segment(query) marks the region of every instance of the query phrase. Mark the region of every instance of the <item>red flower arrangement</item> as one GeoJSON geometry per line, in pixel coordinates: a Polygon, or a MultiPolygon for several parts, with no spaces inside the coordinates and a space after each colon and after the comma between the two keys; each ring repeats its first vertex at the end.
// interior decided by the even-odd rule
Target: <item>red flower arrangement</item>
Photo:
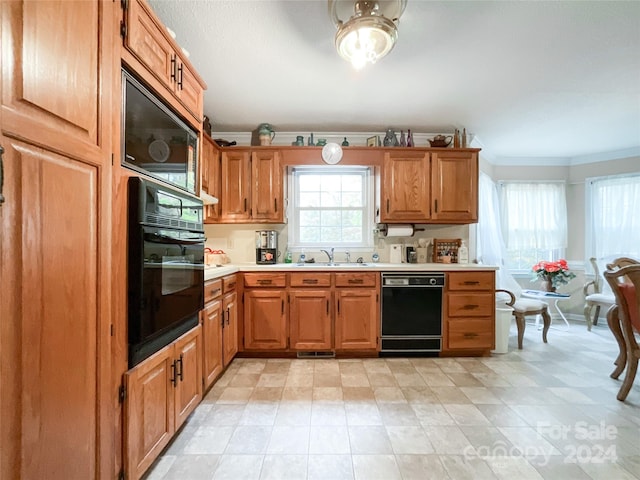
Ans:
{"type": "Polygon", "coordinates": [[[541,280],[548,282],[549,281],[554,291],[558,285],[568,284],[571,279],[575,278],[575,274],[569,271],[568,265],[565,259],[561,259],[555,262],[545,261],[541,261],[537,263],[532,267],[533,275],[532,281],[541,280]]]}

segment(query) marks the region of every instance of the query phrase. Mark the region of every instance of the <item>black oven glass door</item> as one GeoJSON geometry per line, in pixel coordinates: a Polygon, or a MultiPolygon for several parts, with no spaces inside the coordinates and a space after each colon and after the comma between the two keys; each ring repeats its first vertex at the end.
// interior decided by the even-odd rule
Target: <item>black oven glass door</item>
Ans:
{"type": "Polygon", "coordinates": [[[143,230],[143,251],[141,313],[141,338],[144,339],[169,327],[176,322],[196,313],[203,308],[204,266],[204,248],[205,238],[201,234],[185,231],[166,230],[152,227],[140,226],[143,230]]]}
{"type": "Polygon", "coordinates": [[[390,287],[384,286],[382,292],[383,297],[382,302],[382,336],[440,336],[442,331],[442,288],[435,287],[399,286],[390,287]]]}

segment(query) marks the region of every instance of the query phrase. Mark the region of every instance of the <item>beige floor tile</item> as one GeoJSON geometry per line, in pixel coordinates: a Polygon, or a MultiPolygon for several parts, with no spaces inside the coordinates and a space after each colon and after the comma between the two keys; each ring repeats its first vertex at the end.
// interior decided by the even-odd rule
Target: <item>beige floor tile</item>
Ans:
{"type": "Polygon", "coordinates": [[[438,455],[432,454],[427,455],[396,455],[396,462],[399,468],[403,480],[423,480],[428,479],[449,480],[450,478],[445,469],[438,455]]]}
{"type": "Polygon", "coordinates": [[[313,387],[309,386],[307,387],[285,386],[282,393],[282,402],[288,402],[305,401],[303,402],[311,401],[313,397],[313,387]]]}
{"type": "Polygon", "coordinates": [[[418,425],[418,419],[411,405],[407,404],[386,403],[382,403],[378,406],[384,426],[413,426],[418,425]]]}
{"type": "Polygon", "coordinates": [[[259,374],[247,374],[239,373],[234,376],[230,379],[229,385],[235,387],[254,387],[256,386],[261,375],[259,374]]]}
{"type": "Polygon", "coordinates": [[[477,407],[493,426],[527,426],[528,424],[526,420],[510,407],[506,405],[500,405],[478,404],[477,407]]]}
{"type": "Polygon", "coordinates": [[[338,359],[339,370],[341,374],[366,374],[366,372],[363,361],[362,359],[338,359]]]}
{"type": "Polygon", "coordinates": [[[402,480],[401,474],[395,459],[394,455],[352,455],[355,478],[357,480],[402,480]]]}
{"type": "Polygon", "coordinates": [[[259,478],[264,456],[262,455],[234,455],[224,455],[221,457],[212,480],[254,480],[259,478]]]}
{"type": "Polygon", "coordinates": [[[437,454],[459,455],[472,454],[475,452],[474,447],[458,426],[425,426],[424,430],[434,449],[437,454]]]}
{"type": "Polygon", "coordinates": [[[367,359],[363,361],[363,365],[368,375],[375,374],[390,374],[391,372],[385,360],[380,358],[376,359],[367,359]]]}
{"type": "Polygon", "coordinates": [[[342,387],[369,387],[370,383],[368,377],[365,373],[341,373],[341,383],[342,387]]]}
{"type": "Polygon", "coordinates": [[[275,425],[308,426],[310,425],[311,413],[311,409],[312,405],[311,402],[296,402],[294,403],[283,403],[279,406],[275,421],[275,425]]]}
{"type": "Polygon", "coordinates": [[[213,427],[217,426],[230,425],[234,426],[238,424],[246,406],[245,404],[216,404],[203,421],[203,426],[209,426],[213,427]]]}
{"type": "Polygon", "coordinates": [[[401,387],[419,387],[426,386],[425,382],[421,375],[414,369],[409,373],[394,373],[396,380],[397,384],[401,387]]]}
{"type": "Polygon", "coordinates": [[[171,467],[163,478],[163,480],[182,480],[186,478],[196,480],[207,480],[211,478],[218,464],[220,455],[183,455],[177,457],[171,467]]]}
{"type": "Polygon", "coordinates": [[[424,386],[420,387],[401,387],[401,390],[408,403],[414,404],[429,403],[440,403],[437,397],[430,387],[424,386]]]}
{"type": "Polygon", "coordinates": [[[238,426],[233,433],[225,450],[224,454],[262,454],[266,453],[267,447],[271,436],[272,426],[262,426],[252,425],[250,426],[238,426]]]}
{"type": "Polygon", "coordinates": [[[537,457],[531,457],[527,458],[528,461],[545,480],[569,479],[574,480],[593,480],[577,463],[565,463],[565,456],[541,456],[537,457]]]}
{"type": "Polygon", "coordinates": [[[476,404],[493,404],[500,405],[504,403],[496,396],[493,393],[489,388],[482,386],[475,386],[469,387],[461,386],[460,389],[469,399],[472,403],[476,404]]]}
{"type": "Polygon", "coordinates": [[[260,480],[307,480],[307,455],[295,455],[291,454],[285,455],[269,455],[265,455],[260,476],[260,480]]]}
{"type": "Polygon", "coordinates": [[[239,360],[239,367],[236,373],[256,374],[260,374],[264,369],[266,365],[266,360],[257,359],[235,359],[234,363],[239,360]]]}
{"type": "Polygon", "coordinates": [[[444,404],[444,407],[458,425],[469,426],[489,426],[490,422],[475,405],[444,404]]]}
{"type": "Polygon", "coordinates": [[[312,401],[328,401],[341,402],[343,399],[343,391],[341,387],[333,386],[335,387],[313,387],[312,396],[312,401]]]}
{"type": "Polygon", "coordinates": [[[426,385],[432,387],[451,387],[455,386],[453,381],[443,372],[429,372],[425,374],[421,374],[424,380],[426,385]]]}
{"type": "Polygon", "coordinates": [[[259,380],[256,386],[259,387],[284,387],[287,379],[287,373],[263,373],[259,375],[259,380]]]}
{"type": "Polygon", "coordinates": [[[377,403],[370,403],[354,402],[356,403],[345,402],[345,412],[348,425],[353,426],[357,425],[361,426],[376,425],[383,425],[382,419],[377,403]]]}
{"type": "Polygon", "coordinates": [[[407,400],[404,396],[402,390],[398,387],[374,387],[374,395],[378,403],[407,403],[407,400]]]}
{"type": "Polygon", "coordinates": [[[350,441],[351,451],[353,455],[370,454],[392,454],[393,452],[386,430],[383,426],[349,426],[348,429],[350,441]]]}
{"type": "Polygon", "coordinates": [[[351,454],[348,431],[346,425],[342,426],[310,426],[309,454],[351,454]]]}
{"type": "Polygon", "coordinates": [[[238,424],[241,425],[251,425],[270,426],[274,424],[278,408],[278,404],[274,402],[275,403],[251,403],[247,404],[238,424]]]}
{"type": "Polygon", "coordinates": [[[312,455],[308,455],[308,480],[354,480],[352,458],[350,454],[342,455],[312,455]]]}
{"type": "Polygon", "coordinates": [[[193,434],[184,448],[184,454],[223,454],[235,429],[233,426],[221,426],[219,427],[200,427],[193,434]]]}
{"type": "Polygon", "coordinates": [[[369,382],[372,387],[398,387],[397,381],[395,377],[392,373],[388,372],[384,373],[380,373],[374,372],[375,373],[368,372],[368,378],[369,382]]]}
{"type": "Polygon", "coordinates": [[[289,372],[291,364],[291,359],[268,359],[264,369],[262,373],[286,374],[289,372]]]}
{"type": "Polygon", "coordinates": [[[319,373],[316,371],[313,378],[313,387],[342,387],[341,378],[340,373],[326,373],[328,374],[319,373]]]}
{"type": "Polygon", "coordinates": [[[283,387],[256,387],[250,397],[248,402],[279,402],[282,397],[283,387]]]}
{"type": "Polygon", "coordinates": [[[437,358],[433,360],[439,366],[444,373],[465,373],[466,369],[456,359],[452,358],[437,358]]]}
{"type": "Polygon", "coordinates": [[[151,466],[143,477],[144,480],[162,480],[171,467],[175,461],[177,457],[174,455],[165,454],[159,457],[151,466]]]}
{"type": "Polygon", "coordinates": [[[498,478],[487,464],[486,462],[476,457],[468,457],[457,455],[441,455],[440,459],[451,479],[460,480],[495,480],[498,478]]]}
{"type": "Polygon", "coordinates": [[[419,421],[422,426],[445,425],[456,425],[456,424],[443,405],[439,404],[412,404],[411,406],[419,421]]]}
{"type": "Polygon", "coordinates": [[[254,388],[248,387],[227,387],[220,395],[216,402],[218,404],[244,404],[248,402],[254,391],[254,388]]]}
{"type": "Polygon", "coordinates": [[[429,440],[424,429],[420,426],[385,426],[395,454],[427,454],[434,453],[434,449],[429,440]]]}
{"type": "Polygon", "coordinates": [[[471,400],[467,397],[459,387],[451,386],[432,386],[431,389],[438,399],[442,404],[472,404],[471,400]]]}
{"type": "Polygon", "coordinates": [[[267,449],[267,454],[308,454],[309,450],[310,426],[293,426],[277,425],[273,427],[267,449]]]}
{"type": "Polygon", "coordinates": [[[486,462],[499,479],[510,480],[516,478],[520,480],[543,480],[543,478],[537,470],[524,458],[520,456],[514,457],[497,457],[487,458],[486,462]]]}
{"type": "Polygon", "coordinates": [[[375,396],[372,387],[342,387],[343,399],[346,403],[348,401],[355,402],[370,402],[375,400],[375,396]]]}
{"type": "Polygon", "coordinates": [[[297,373],[289,373],[286,378],[285,385],[287,387],[312,387],[314,380],[313,373],[297,373]]]}
{"type": "Polygon", "coordinates": [[[311,425],[346,425],[346,417],[344,405],[343,403],[315,402],[312,403],[311,418],[311,425]]]}
{"type": "Polygon", "coordinates": [[[455,386],[460,387],[479,387],[483,386],[482,382],[481,382],[474,376],[470,373],[455,372],[446,374],[448,378],[452,381],[455,386]]]}

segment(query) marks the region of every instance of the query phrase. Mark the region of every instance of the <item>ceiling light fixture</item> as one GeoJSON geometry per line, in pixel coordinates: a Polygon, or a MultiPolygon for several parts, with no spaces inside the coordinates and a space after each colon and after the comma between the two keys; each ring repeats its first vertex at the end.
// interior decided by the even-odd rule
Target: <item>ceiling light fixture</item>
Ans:
{"type": "Polygon", "coordinates": [[[354,68],[361,69],[368,63],[373,64],[386,55],[392,50],[398,36],[397,23],[405,8],[407,0],[351,1],[339,0],[329,0],[329,11],[332,19],[338,29],[335,38],[336,49],[343,58],[351,62],[354,68]],[[344,11],[346,7],[351,7],[354,13],[346,22],[340,19],[349,14],[344,11]]]}

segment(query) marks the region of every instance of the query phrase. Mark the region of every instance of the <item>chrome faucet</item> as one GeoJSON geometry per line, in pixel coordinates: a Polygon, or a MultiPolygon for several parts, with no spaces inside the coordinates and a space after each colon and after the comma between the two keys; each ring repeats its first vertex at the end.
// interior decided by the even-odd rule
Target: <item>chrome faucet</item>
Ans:
{"type": "Polygon", "coordinates": [[[329,264],[333,264],[334,262],[334,249],[333,246],[330,250],[330,254],[329,251],[322,249],[321,252],[323,252],[328,256],[329,260],[329,264]]]}
{"type": "Polygon", "coordinates": [[[346,261],[345,259],[346,263],[350,263],[351,259],[350,261],[350,252],[347,250],[345,253],[346,261]]]}

